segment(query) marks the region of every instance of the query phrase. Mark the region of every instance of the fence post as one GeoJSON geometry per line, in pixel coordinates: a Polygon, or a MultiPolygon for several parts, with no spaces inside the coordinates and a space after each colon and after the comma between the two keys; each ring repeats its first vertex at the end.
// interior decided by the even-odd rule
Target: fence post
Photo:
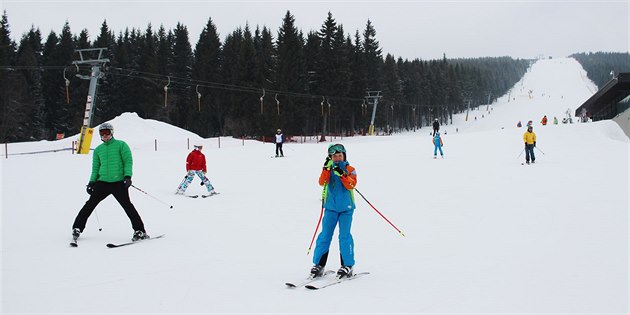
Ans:
{"type": "Polygon", "coordinates": [[[7,160],[8,158],[8,143],[5,143],[5,156],[7,160]]]}
{"type": "Polygon", "coordinates": [[[187,150],[191,149],[190,148],[190,141],[188,137],[187,139],[187,150]]]}
{"type": "Polygon", "coordinates": [[[157,151],[157,139],[155,139],[154,142],[155,151],[157,151]]]}
{"type": "Polygon", "coordinates": [[[220,148],[221,147],[220,136],[218,138],[218,148],[220,148]]]}

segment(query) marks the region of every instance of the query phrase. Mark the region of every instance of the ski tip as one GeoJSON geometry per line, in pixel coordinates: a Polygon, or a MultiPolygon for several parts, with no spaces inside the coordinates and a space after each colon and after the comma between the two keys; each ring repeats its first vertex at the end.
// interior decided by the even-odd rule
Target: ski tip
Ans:
{"type": "Polygon", "coordinates": [[[117,247],[117,245],[110,243],[109,243],[105,245],[109,248],[113,248],[117,247]]]}
{"type": "Polygon", "coordinates": [[[69,243],[70,247],[78,247],[78,243],[72,242],[69,243]]]}
{"type": "Polygon", "coordinates": [[[305,288],[312,290],[318,290],[319,288],[312,285],[306,285],[305,288]]]}
{"type": "Polygon", "coordinates": [[[286,288],[296,288],[296,285],[292,283],[286,283],[284,284],[288,287],[286,288]]]}

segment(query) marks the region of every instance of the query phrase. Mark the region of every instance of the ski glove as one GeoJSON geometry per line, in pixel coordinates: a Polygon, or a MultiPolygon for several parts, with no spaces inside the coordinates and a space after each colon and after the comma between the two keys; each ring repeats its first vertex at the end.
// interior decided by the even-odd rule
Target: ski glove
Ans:
{"type": "Polygon", "coordinates": [[[203,180],[200,184],[200,186],[204,186],[204,182],[203,180]]]}
{"type": "Polygon", "coordinates": [[[129,188],[132,184],[131,177],[127,176],[125,176],[123,182],[123,183],[125,187],[125,188],[129,188]]]}
{"type": "Polygon", "coordinates": [[[346,175],[344,171],[341,167],[337,166],[333,169],[333,170],[336,175],[342,177],[340,176],[344,176],[346,175]]]}
{"type": "Polygon", "coordinates": [[[323,166],[324,169],[330,170],[332,166],[333,162],[331,158],[328,156],[327,156],[323,166]]]}
{"type": "Polygon", "coordinates": [[[536,147],[536,141],[534,141],[534,147],[536,147]]]}
{"type": "Polygon", "coordinates": [[[86,186],[86,191],[90,196],[94,190],[95,182],[89,182],[86,186]]]}

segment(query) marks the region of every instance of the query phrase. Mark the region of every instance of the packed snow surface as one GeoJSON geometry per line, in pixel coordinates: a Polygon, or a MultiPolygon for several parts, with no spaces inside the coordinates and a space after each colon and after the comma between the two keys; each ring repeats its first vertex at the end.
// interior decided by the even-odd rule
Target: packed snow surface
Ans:
{"type": "MultiPolygon", "coordinates": [[[[628,313],[628,244],[629,140],[613,121],[553,125],[553,117],[563,120],[597,90],[575,59],[538,60],[510,92],[493,103],[453,117],[452,123],[441,125],[445,158],[434,159],[430,127],[391,136],[364,136],[333,138],[318,144],[313,138],[284,145],[285,158],[271,158],[276,152],[273,144],[224,137],[206,139],[167,124],[126,113],[112,120],[117,138],[130,144],[134,160],[133,184],[149,194],[130,188],[130,195],[150,235],[167,234],[164,238],[115,249],[106,248],[105,244],[129,241],[133,232],[128,219],[112,196],[103,201],[91,216],[77,248],[69,248],[72,221],[89,196],[84,191],[90,175],[92,155],[73,155],[70,151],[18,154],[69,148],[76,135],[63,140],[8,144],[8,159],[2,158],[2,314],[112,314],[261,313],[306,314],[329,313],[378,314],[404,313],[425,314],[455,314],[628,313]],[[321,190],[317,181],[329,143],[344,143],[349,161],[358,171],[358,190],[403,233],[403,237],[357,194],[352,232],[355,240],[356,272],[370,271],[368,276],[321,290],[287,289],[283,283],[305,278],[313,262],[307,251],[321,211],[321,190]],[[194,144],[202,144],[208,163],[208,177],[221,195],[195,199],[173,195],[185,172],[185,159],[194,144]],[[515,124],[532,120],[537,137],[536,164],[524,165],[522,129],[515,124]],[[550,119],[546,127],[539,123],[544,114],[550,119]]],[[[335,236],[327,269],[339,268],[339,253],[335,236]]],[[[205,191],[196,178],[187,193],[198,194],[205,191]]],[[[95,137],[92,148],[101,143],[95,137]]]]}

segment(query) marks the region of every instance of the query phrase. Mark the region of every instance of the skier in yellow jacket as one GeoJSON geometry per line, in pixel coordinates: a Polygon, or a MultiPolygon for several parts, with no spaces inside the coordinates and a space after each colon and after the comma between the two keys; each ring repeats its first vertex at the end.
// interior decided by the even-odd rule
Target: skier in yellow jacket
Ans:
{"type": "Polygon", "coordinates": [[[530,165],[530,160],[531,158],[531,163],[535,163],[534,147],[536,146],[536,135],[533,131],[533,127],[530,125],[527,129],[523,136],[523,139],[525,143],[526,163],[530,165]]]}

